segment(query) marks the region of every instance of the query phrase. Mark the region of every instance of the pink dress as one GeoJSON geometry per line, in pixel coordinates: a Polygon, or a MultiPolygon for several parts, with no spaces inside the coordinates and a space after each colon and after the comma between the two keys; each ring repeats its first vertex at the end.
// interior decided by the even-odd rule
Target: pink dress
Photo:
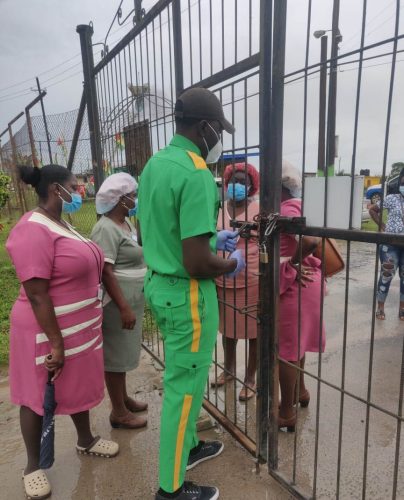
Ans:
{"type": "MultiPolygon", "coordinates": [[[[11,232],[6,245],[21,283],[34,278],[49,279],[49,294],[54,305],[56,317],[64,338],[65,364],[61,374],[55,382],[56,414],[72,414],[88,410],[101,402],[104,395],[102,335],[102,309],[98,291],[103,263],[103,252],[97,245],[63,228],[43,215],[36,212],[29,212],[23,216],[11,232]]],[[[48,373],[44,367],[44,359],[50,351],[50,345],[45,334],[37,321],[23,286],[11,312],[10,364],[9,372],[11,400],[14,404],[31,408],[36,413],[42,415],[44,391],[48,373]]]]}
{"type": "MultiPolygon", "coordinates": [[[[257,314],[259,270],[259,252],[256,238],[248,239],[240,238],[237,244],[237,249],[242,250],[244,254],[248,254],[246,271],[241,272],[235,279],[226,279],[222,277],[216,279],[218,297],[219,301],[219,329],[221,333],[230,338],[241,339],[255,339],[257,336],[257,322],[256,318],[257,314]],[[238,311],[244,308],[248,308],[249,316],[238,311]],[[225,307],[224,302],[231,305],[225,307]],[[246,241],[249,249],[246,251],[246,241]],[[234,313],[234,308],[239,309],[234,313]]],[[[225,201],[223,211],[219,211],[218,222],[219,229],[233,230],[229,221],[233,219],[231,211],[227,207],[227,203],[225,201]]],[[[259,203],[255,201],[251,201],[247,208],[247,214],[243,213],[236,218],[241,221],[250,220],[259,213],[259,203]]]]}
{"type": "MultiPolygon", "coordinates": [[[[325,336],[324,325],[321,325],[321,336],[320,331],[321,278],[321,261],[311,255],[304,259],[303,264],[312,268],[314,282],[308,284],[307,288],[301,286],[301,317],[300,346],[299,350],[298,313],[298,304],[299,286],[296,280],[296,270],[287,262],[282,262],[280,268],[280,321],[279,344],[279,357],[288,361],[296,361],[303,358],[306,352],[323,352],[325,345],[325,336]]],[[[294,255],[298,245],[295,235],[289,234],[281,234],[281,258],[285,259],[294,255]]],[[[281,203],[281,215],[291,217],[301,217],[301,199],[291,199],[281,203]]]]}

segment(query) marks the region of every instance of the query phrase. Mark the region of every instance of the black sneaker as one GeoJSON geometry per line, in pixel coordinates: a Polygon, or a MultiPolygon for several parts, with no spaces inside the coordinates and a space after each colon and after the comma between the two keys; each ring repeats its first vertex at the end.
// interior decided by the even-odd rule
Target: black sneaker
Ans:
{"type": "MultiPolygon", "coordinates": [[[[172,498],[176,500],[217,500],[219,497],[219,491],[216,487],[204,486],[200,486],[192,482],[185,481],[182,490],[179,494],[172,498]]],[[[154,500],[167,500],[167,497],[162,495],[157,492],[154,500]]]]}
{"type": "Polygon", "coordinates": [[[186,470],[190,470],[199,464],[205,461],[216,457],[221,454],[224,448],[224,444],[220,441],[200,441],[197,447],[192,450],[189,456],[188,462],[186,470]]]}

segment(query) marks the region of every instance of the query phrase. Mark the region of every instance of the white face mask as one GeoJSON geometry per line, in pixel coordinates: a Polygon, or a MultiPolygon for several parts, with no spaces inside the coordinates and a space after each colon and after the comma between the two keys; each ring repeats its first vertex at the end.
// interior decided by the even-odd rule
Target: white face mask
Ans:
{"type": "Polygon", "coordinates": [[[208,123],[207,123],[210,128],[212,129],[216,136],[218,140],[214,147],[210,150],[209,148],[205,139],[206,138],[203,138],[208,154],[205,160],[207,164],[212,164],[217,163],[221,155],[223,150],[223,146],[222,144],[219,136],[212,126],[208,123]]]}

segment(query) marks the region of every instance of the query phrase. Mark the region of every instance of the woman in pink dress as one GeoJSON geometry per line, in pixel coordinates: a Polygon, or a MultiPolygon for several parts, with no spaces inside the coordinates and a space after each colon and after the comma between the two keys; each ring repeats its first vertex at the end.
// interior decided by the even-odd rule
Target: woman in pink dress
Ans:
{"type": "MultiPolygon", "coordinates": [[[[306,352],[323,352],[325,345],[325,336],[324,327],[320,323],[321,283],[321,261],[312,255],[319,242],[318,238],[303,236],[302,241],[302,247],[300,252],[298,239],[292,234],[281,234],[280,301],[279,357],[293,364],[304,368],[306,352]],[[301,282],[300,331],[300,343],[299,340],[299,281],[301,282]],[[301,256],[301,276],[299,276],[299,262],[301,256]]],[[[294,432],[296,423],[295,394],[299,393],[299,401],[302,407],[308,407],[310,396],[309,392],[305,386],[303,373],[300,374],[299,387],[297,392],[297,369],[280,362],[279,367],[279,375],[281,394],[281,402],[279,412],[279,428],[286,427],[288,431],[294,432]]],[[[302,184],[300,171],[285,161],[282,170],[282,192],[281,215],[289,217],[301,217],[301,190],[302,184]]]]}
{"type": "Polygon", "coordinates": [[[116,443],[93,436],[90,428],[89,409],[99,404],[104,397],[102,334],[102,309],[100,299],[100,285],[103,263],[103,253],[99,247],[79,234],[61,218],[62,211],[72,213],[81,207],[81,197],[77,192],[77,180],[66,168],[56,165],[49,165],[42,168],[20,167],[21,181],[34,186],[39,198],[38,208],[25,214],[11,232],[6,245],[22,287],[11,314],[10,361],[9,377],[10,381],[11,401],[20,407],[20,425],[27,452],[28,461],[24,473],[24,485],[27,496],[38,499],[47,498],[52,492],[45,473],[39,468],[39,459],[44,393],[49,371],[53,373],[58,414],[70,415],[76,428],[78,436],[76,449],[80,453],[111,457],[118,453],[119,448],[116,443]]]}
{"type": "MultiPolygon", "coordinates": [[[[219,278],[216,280],[219,302],[219,329],[223,336],[224,362],[225,371],[220,374],[212,386],[223,386],[226,382],[232,380],[236,370],[236,352],[238,340],[243,339],[248,341],[248,360],[245,377],[245,386],[241,390],[238,398],[242,401],[246,401],[255,395],[255,385],[257,358],[257,321],[255,317],[254,307],[258,302],[258,277],[259,253],[256,239],[252,238],[248,239],[240,238],[236,246],[247,255],[247,268],[234,279],[219,278]],[[251,309],[248,314],[239,313],[239,309],[251,309]],[[238,310],[234,312],[234,305],[238,310]],[[225,303],[231,305],[226,307],[225,303]]],[[[228,197],[219,213],[218,222],[220,229],[231,230],[230,221],[234,219],[241,221],[252,221],[255,215],[259,214],[259,203],[254,198],[259,189],[259,173],[252,164],[239,163],[227,166],[223,176],[225,189],[228,197]]]]}

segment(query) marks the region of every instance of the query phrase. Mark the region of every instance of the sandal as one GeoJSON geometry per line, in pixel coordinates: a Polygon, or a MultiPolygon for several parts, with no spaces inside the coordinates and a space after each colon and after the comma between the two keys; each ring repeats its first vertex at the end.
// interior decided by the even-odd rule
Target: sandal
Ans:
{"type": "Polygon", "coordinates": [[[225,372],[222,372],[217,378],[217,379],[212,381],[211,383],[211,387],[213,388],[217,387],[221,387],[225,385],[226,383],[231,381],[233,380],[233,376],[228,374],[225,375],[225,372]]]}
{"type": "Polygon", "coordinates": [[[110,416],[110,423],[113,428],[118,429],[118,428],[125,429],[138,429],[147,426],[147,419],[142,417],[137,416],[131,412],[127,412],[129,413],[124,416],[120,417],[112,417],[112,413],[110,416]]]}
{"type": "Polygon", "coordinates": [[[115,456],[119,453],[119,447],[118,443],[111,441],[103,439],[98,435],[91,444],[87,447],[81,447],[76,444],[76,449],[79,454],[87,455],[91,455],[98,456],[106,458],[111,458],[115,456]]]}
{"type": "MultiPolygon", "coordinates": [[[[305,391],[299,394],[299,401],[300,405],[302,408],[306,408],[309,406],[310,400],[310,394],[308,390],[306,389],[305,391]]],[[[295,402],[297,399],[297,392],[295,396],[295,402]]],[[[296,401],[295,404],[297,404],[296,401]]]]}
{"type": "Polygon", "coordinates": [[[51,495],[51,487],[46,475],[43,470],[39,469],[35,471],[22,477],[24,484],[25,492],[27,500],[41,500],[47,498],[51,495]]]}
{"type": "Polygon", "coordinates": [[[148,404],[140,401],[138,401],[132,398],[129,398],[125,403],[126,408],[131,412],[135,412],[133,413],[147,411],[148,407],[148,404]]]}
{"type": "Polygon", "coordinates": [[[278,416],[278,428],[279,430],[285,428],[286,428],[287,432],[291,433],[295,432],[296,422],[297,422],[297,418],[296,414],[294,415],[288,419],[286,419],[280,416],[278,416]]]}
{"type": "Polygon", "coordinates": [[[400,308],[402,309],[399,309],[399,319],[402,321],[404,321],[404,308],[400,308]]]}
{"type": "Polygon", "coordinates": [[[252,385],[254,386],[242,386],[244,387],[240,390],[239,397],[239,401],[243,402],[247,401],[252,398],[256,395],[256,384],[252,385]]]}
{"type": "MultiPolygon", "coordinates": [[[[380,309],[379,308],[376,312],[376,318],[380,320],[385,320],[385,314],[384,310],[380,309]]],[[[401,318],[399,314],[400,320],[401,318]]]]}

